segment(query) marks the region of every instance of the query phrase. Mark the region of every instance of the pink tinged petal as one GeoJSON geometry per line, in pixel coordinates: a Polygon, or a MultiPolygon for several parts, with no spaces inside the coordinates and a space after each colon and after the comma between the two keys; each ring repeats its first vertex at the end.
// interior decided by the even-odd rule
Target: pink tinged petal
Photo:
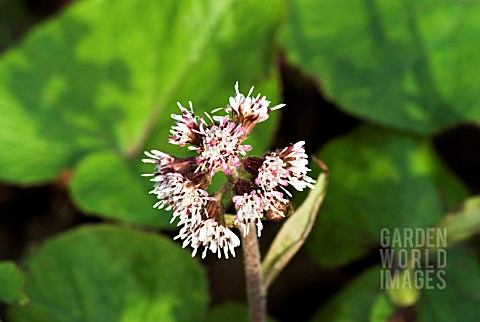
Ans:
{"type": "Polygon", "coordinates": [[[238,157],[236,156],[235,155],[232,159],[232,163],[235,167],[239,167],[241,164],[241,163],[238,157]]]}
{"type": "Polygon", "coordinates": [[[226,131],[229,132],[230,132],[235,128],[236,124],[233,122],[228,122],[227,124],[226,131]]]}
{"type": "Polygon", "coordinates": [[[239,125],[236,129],[234,133],[234,136],[240,137],[246,134],[246,130],[243,126],[239,125]]]}
{"type": "Polygon", "coordinates": [[[220,127],[224,127],[227,122],[228,122],[229,118],[229,116],[227,115],[221,120],[220,125],[220,127]]]}
{"type": "Polygon", "coordinates": [[[222,163],[221,167],[222,167],[223,170],[226,175],[231,175],[231,171],[230,166],[226,163],[222,163]]]}
{"type": "Polygon", "coordinates": [[[265,121],[269,118],[268,114],[266,114],[260,117],[259,118],[257,121],[257,123],[261,123],[265,121]]]}

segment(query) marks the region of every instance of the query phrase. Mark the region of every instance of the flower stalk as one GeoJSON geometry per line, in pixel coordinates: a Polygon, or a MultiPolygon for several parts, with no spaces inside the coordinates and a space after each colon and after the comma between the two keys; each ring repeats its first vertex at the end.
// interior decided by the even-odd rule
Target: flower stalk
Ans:
{"type": "MultiPolygon", "coordinates": [[[[250,320],[252,322],[262,322],[265,320],[266,310],[266,291],[263,285],[261,259],[257,234],[251,233],[245,236],[241,233],[242,239],[243,257],[245,274],[246,286],[250,320]]],[[[255,225],[252,221],[250,230],[255,230],[255,225]]]]}

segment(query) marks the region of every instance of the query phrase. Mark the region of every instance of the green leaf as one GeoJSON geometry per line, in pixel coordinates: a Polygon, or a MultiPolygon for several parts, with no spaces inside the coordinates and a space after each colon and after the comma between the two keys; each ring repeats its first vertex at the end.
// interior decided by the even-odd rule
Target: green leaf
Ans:
{"type": "Polygon", "coordinates": [[[330,142],[318,153],[319,157],[329,166],[331,174],[329,192],[307,243],[311,255],[320,265],[331,266],[344,265],[367,254],[371,250],[378,247],[380,240],[380,232],[382,228],[413,228],[430,227],[439,221],[443,214],[447,212],[454,200],[456,205],[467,196],[466,190],[439,162],[428,142],[411,137],[393,133],[372,127],[362,127],[347,135],[330,142]],[[453,191],[444,187],[452,184],[459,188],[453,191]],[[451,193],[449,198],[444,196],[447,191],[451,193]]]}
{"type": "Polygon", "coordinates": [[[480,231],[480,197],[476,196],[468,199],[462,204],[460,208],[447,215],[437,226],[441,229],[447,229],[447,239],[448,247],[451,247],[459,242],[469,238],[480,231]]]}
{"type": "MultiPolygon", "coordinates": [[[[169,130],[174,123],[169,114],[179,113],[176,100],[186,105],[191,100],[198,115],[228,103],[235,81],[239,79],[242,90],[247,92],[254,83],[274,102],[278,91],[277,75],[272,71],[275,43],[275,27],[282,13],[275,0],[261,2],[229,0],[221,2],[208,0],[164,1],[148,0],[140,2],[132,0],[86,0],[73,5],[32,32],[19,47],[8,52],[0,61],[0,147],[9,153],[0,154],[0,179],[25,184],[52,180],[61,170],[78,164],[72,185],[72,194],[78,207],[93,215],[155,226],[167,222],[168,218],[151,208],[155,201],[145,194],[152,188],[148,179],[140,178],[141,173],[152,172],[152,166],[140,164],[143,149],[160,149],[170,153],[184,155],[188,150],[179,151],[178,146],[167,145],[169,130]]],[[[248,143],[253,145],[256,153],[262,154],[276,128],[278,115],[273,115],[272,119],[255,129],[248,143]]]]}
{"type": "Polygon", "coordinates": [[[405,269],[397,275],[392,283],[394,285],[399,285],[399,287],[392,287],[387,289],[387,293],[392,303],[399,307],[406,307],[414,305],[418,300],[420,296],[420,289],[416,288],[414,283],[412,280],[412,276],[415,276],[415,269],[405,269]]]}
{"type": "Polygon", "coordinates": [[[288,19],[283,42],[290,60],[301,65],[308,72],[318,77],[326,95],[348,113],[367,120],[393,127],[423,134],[431,134],[460,122],[480,120],[480,98],[478,94],[480,61],[472,58],[477,56],[480,46],[478,42],[480,3],[473,1],[442,1],[428,0],[410,1],[392,0],[378,1],[372,0],[322,1],[310,0],[300,1],[288,0],[288,19]]]}
{"type": "MultiPolygon", "coordinates": [[[[222,322],[226,321],[233,322],[241,322],[248,321],[249,317],[248,307],[245,304],[233,302],[227,302],[220,305],[215,306],[212,310],[208,312],[207,316],[204,321],[207,322],[222,322]]],[[[271,322],[276,321],[268,316],[266,319],[267,322],[271,322]]]]}
{"type": "Polygon", "coordinates": [[[304,243],[310,233],[319,209],[325,196],[328,183],[328,168],[319,160],[315,160],[322,171],[318,177],[314,189],[309,192],[308,196],[302,204],[286,221],[277,234],[262,262],[262,267],[264,282],[264,288],[268,289],[275,279],[285,267],[291,259],[298,251],[304,243]]]}
{"type": "Polygon", "coordinates": [[[16,302],[20,304],[25,304],[28,302],[28,298],[24,292],[25,276],[23,272],[16,266],[14,262],[8,261],[2,261],[0,264],[0,301],[11,303],[16,302]]]}
{"type": "Polygon", "coordinates": [[[377,297],[380,291],[379,267],[377,266],[364,272],[325,304],[321,308],[311,321],[348,322],[353,322],[368,321],[369,312],[377,297]]]}
{"type": "Polygon", "coordinates": [[[382,322],[389,321],[390,317],[394,314],[395,310],[394,306],[390,303],[388,298],[385,293],[380,293],[377,297],[373,304],[369,320],[371,322],[382,322]]]}
{"type": "Polygon", "coordinates": [[[193,321],[203,318],[208,299],[204,273],[197,261],[189,257],[189,253],[165,238],[153,234],[105,225],[78,228],[48,241],[36,251],[28,256],[26,263],[30,273],[28,277],[26,290],[31,302],[25,307],[12,307],[9,312],[10,321],[40,321],[142,321],[193,321]]]}
{"type": "MultiPolygon", "coordinates": [[[[132,0],[85,0],[69,6],[65,11],[42,24],[27,36],[20,46],[7,52],[0,60],[0,148],[7,152],[0,155],[0,179],[25,184],[49,181],[63,169],[70,167],[86,154],[103,150],[113,151],[129,159],[136,159],[145,146],[162,149],[163,138],[154,145],[146,144],[154,132],[166,133],[172,124],[169,114],[178,112],[175,102],[180,100],[185,106],[190,99],[201,111],[227,104],[237,79],[247,92],[250,85],[267,82],[271,79],[276,40],[275,34],[282,11],[276,0],[268,0],[263,2],[230,0],[221,2],[209,0],[164,1],[148,0],[140,2],[132,0]]],[[[269,136],[257,137],[262,142],[268,142],[269,136]]],[[[274,121],[263,130],[276,127],[274,121]]]]}
{"type": "MultiPolygon", "coordinates": [[[[458,247],[447,250],[447,264],[444,272],[440,269],[425,268],[417,269],[424,274],[416,274],[417,281],[412,278],[411,283],[422,285],[419,300],[411,310],[416,314],[417,321],[423,322],[432,321],[446,322],[455,321],[473,322],[478,320],[478,309],[480,305],[480,296],[478,291],[480,287],[480,266],[473,252],[464,247],[458,247]],[[437,277],[440,271],[445,284],[437,277]]],[[[380,273],[383,269],[378,265],[363,273],[349,284],[325,304],[314,317],[311,321],[331,321],[354,322],[365,321],[378,322],[391,321],[393,316],[402,319],[403,309],[393,306],[382,287],[381,281],[384,276],[380,273]]]]}
{"type": "Polygon", "coordinates": [[[478,262],[478,256],[472,251],[458,244],[456,247],[447,249],[447,264],[444,276],[445,284],[445,288],[423,289],[417,308],[417,317],[419,322],[435,321],[442,322],[458,321],[467,322],[473,322],[478,321],[478,316],[480,305],[480,266],[478,262]]]}
{"type": "Polygon", "coordinates": [[[119,156],[112,153],[105,152],[101,153],[91,154],[81,161],[75,170],[71,185],[71,192],[73,200],[85,213],[111,219],[122,220],[128,222],[146,225],[168,227],[171,216],[165,212],[153,208],[156,199],[149,194],[146,185],[148,179],[135,172],[130,165],[119,156]]]}

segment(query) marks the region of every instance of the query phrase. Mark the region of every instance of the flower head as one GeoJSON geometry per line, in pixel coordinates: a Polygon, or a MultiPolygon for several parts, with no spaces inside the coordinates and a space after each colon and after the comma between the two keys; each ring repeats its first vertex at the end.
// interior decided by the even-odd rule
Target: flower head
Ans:
{"type": "Polygon", "coordinates": [[[240,240],[229,228],[219,223],[212,219],[208,219],[201,222],[197,225],[185,225],[174,239],[180,239],[184,240],[183,245],[184,248],[189,245],[193,248],[192,257],[196,255],[198,248],[203,247],[204,249],[201,257],[205,259],[208,249],[213,253],[217,253],[218,258],[221,258],[222,250],[226,259],[228,259],[230,253],[235,257],[235,247],[240,246],[240,240]]]}
{"type": "Polygon", "coordinates": [[[247,96],[239,92],[239,85],[236,81],[235,88],[235,95],[229,99],[229,105],[221,109],[232,113],[233,120],[234,122],[243,126],[245,130],[245,134],[242,139],[246,138],[256,124],[266,121],[269,117],[269,113],[275,110],[282,108],[286,104],[280,104],[273,107],[269,107],[270,101],[266,100],[266,96],[262,96],[259,94],[255,97],[251,96],[254,88],[252,86],[247,96]]]}
{"type": "Polygon", "coordinates": [[[201,126],[200,131],[202,138],[202,142],[199,147],[193,149],[199,153],[197,160],[200,170],[209,169],[212,175],[220,169],[227,175],[231,175],[231,167],[236,167],[240,166],[240,162],[239,155],[244,155],[253,148],[249,145],[241,145],[241,137],[246,133],[242,126],[229,121],[229,116],[224,116],[218,125],[214,124],[210,126],[201,126]]]}
{"type": "Polygon", "coordinates": [[[183,239],[183,247],[189,246],[193,248],[192,257],[203,247],[202,258],[210,251],[220,257],[224,254],[225,258],[236,255],[234,249],[240,244],[240,240],[229,227],[238,226],[245,237],[249,233],[252,225],[260,237],[263,226],[262,220],[280,220],[294,208],[288,199],[291,195],[286,187],[291,186],[298,190],[302,190],[307,187],[312,188],[315,181],[308,176],[307,158],[302,141],[288,147],[268,153],[261,157],[246,156],[253,146],[242,144],[256,124],[263,122],[269,118],[269,113],[284,106],[283,103],[270,108],[270,102],[259,94],[252,98],[253,86],[247,95],[241,94],[236,82],[234,96],[230,98],[227,106],[212,112],[223,110],[227,114],[212,116],[206,113],[206,118],[195,116],[191,101],[188,109],[178,103],[181,113],[171,115],[176,123],[171,129],[169,143],[183,147],[188,144],[188,150],[196,154],[183,158],[178,158],[157,150],[145,152],[147,158],[142,162],[154,164],[154,172],[147,174],[155,184],[150,193],[156,195],[158,200],[153,207],[173,211],[172,222],[178,219],[179,233],[174,239],[183,239]],[[210,197],[206,190],[215,174],[222,170],[229,178],[228,182],[210,197]],[[232,189],[235,193],[232,200],[236,210],[236,216],[228,222],[222,200],[231,197],[232,189]]]}
{"type": "Polygon", "coordinates": [[[257,227],[258,235],[260,238],[263,227],[261,220],[263,216],[263,212],[265,209],[262,199],[261,195],[254,190],[249,193],[245,193],[242,195],[237,195],[233,196],[233,200],[237,213],[235,223],[240,225],[245,237],[249,232],[249,225],[252,221],[257,227]]]}
{"type": "Polygon", "coordinates": [[[288,195],[292,195],[284,187],[289,185],[293,186],[296,190],[301,191],[307,187],[312,189],[315,181],[306,174],[311,170],[307,166],[308,163],[307,156],[304,149],[304,141],[300,141],[295,144],[278,151],[268,154],[258,171],[258,175],[254,182],[268,192],[278,187],[283,189],[288,195]]]}
{"type": "Polygon", "coordinates": [[[200,118],[196,117],[193,111],[193,107],[191,102],[189,102],[190,111],[188,110],[179,103],[176,103],[180,109],[182,113],[181,115],[173,114],[170,116],[177,122],[170,131],[171,135],[169,139],[169,143],[179,145],[181,148],[187,144],[198,145],[201,143],[201,137],[199,133],[198,134],[200,118]]]}
{"type": "Polygon", "coordinates": [[[168,173],[163,175],[157,175],[151,180],[155,182],[154,188],[150,193],[155,194],[159,200],[153,207],[161,209],[164,208],[168,211],[173,209],[173,216],[171,222],[172,222],[177,218],[180,218],[179,225],[186,223],[195,224],[209,217],[205,210],[208,201],[216,199],[212,197],[209,197],[206,191],[198,188],[192,184],[184,177],[180,174],[176,173],[168,173]]]}

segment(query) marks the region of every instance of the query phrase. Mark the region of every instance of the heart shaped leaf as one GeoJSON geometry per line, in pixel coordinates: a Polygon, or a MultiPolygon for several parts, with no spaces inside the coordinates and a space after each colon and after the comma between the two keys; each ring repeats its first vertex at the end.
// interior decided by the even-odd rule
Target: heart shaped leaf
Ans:
{"type": "Polygon", "coordinates": [[[82,227],[51,239],[27,257],[26,265],[30,273],[27,279],[26,291],[30,299],[29,305],[11,307],[8,313],[11,321],[143,321],[190,321],[198,319],[204,315],[208,299],[204,272],[197,261],[191,258],[189,253],[165,238],[153,234],[105,225],[82,227]]]}
{"type": "Polygon", "coordinates": [[[381,228],[422,228],[434,226],[446,212],[466,198],[467,192],[457,179],[444,168],[427,141],[366,126],[336,140],[329,142],[318,154],[329,166],[331,173],[330,181],[336,183],[331,185],[328,195],[320,212],[307,244],[310,254],[320,265],[331,266],[343,265],[360,258],[379,246],[381,228]]]}
{"type": "Polygon", "coordinates": [[[8,303],[12,303],[16,302],[20,304],[24,304],[29,300],[24,292],[25,276],[23,272],[11,261],[2,261],[0,264],[0,301],[8,303]]]}
{"type": "Polygon", "coordinates": [[[480,94],[478,96],[480,60],[474,59],[480,49],[478,17],[480,13],[480,3],[473,1],[439,1],[425,0],[411,1],[389,0],[384,1],[368,0],[364,1],[348,0],[339,2],[334,0],[306,0],[302,1],[288,0],[288,21],[283,40],[289,59],[301,65],[309,73],[317,76],[327,96],[350,114],[377,123],[422,134],[431,134],[460,122],[471,121],[480,121],[480,94]]]}

